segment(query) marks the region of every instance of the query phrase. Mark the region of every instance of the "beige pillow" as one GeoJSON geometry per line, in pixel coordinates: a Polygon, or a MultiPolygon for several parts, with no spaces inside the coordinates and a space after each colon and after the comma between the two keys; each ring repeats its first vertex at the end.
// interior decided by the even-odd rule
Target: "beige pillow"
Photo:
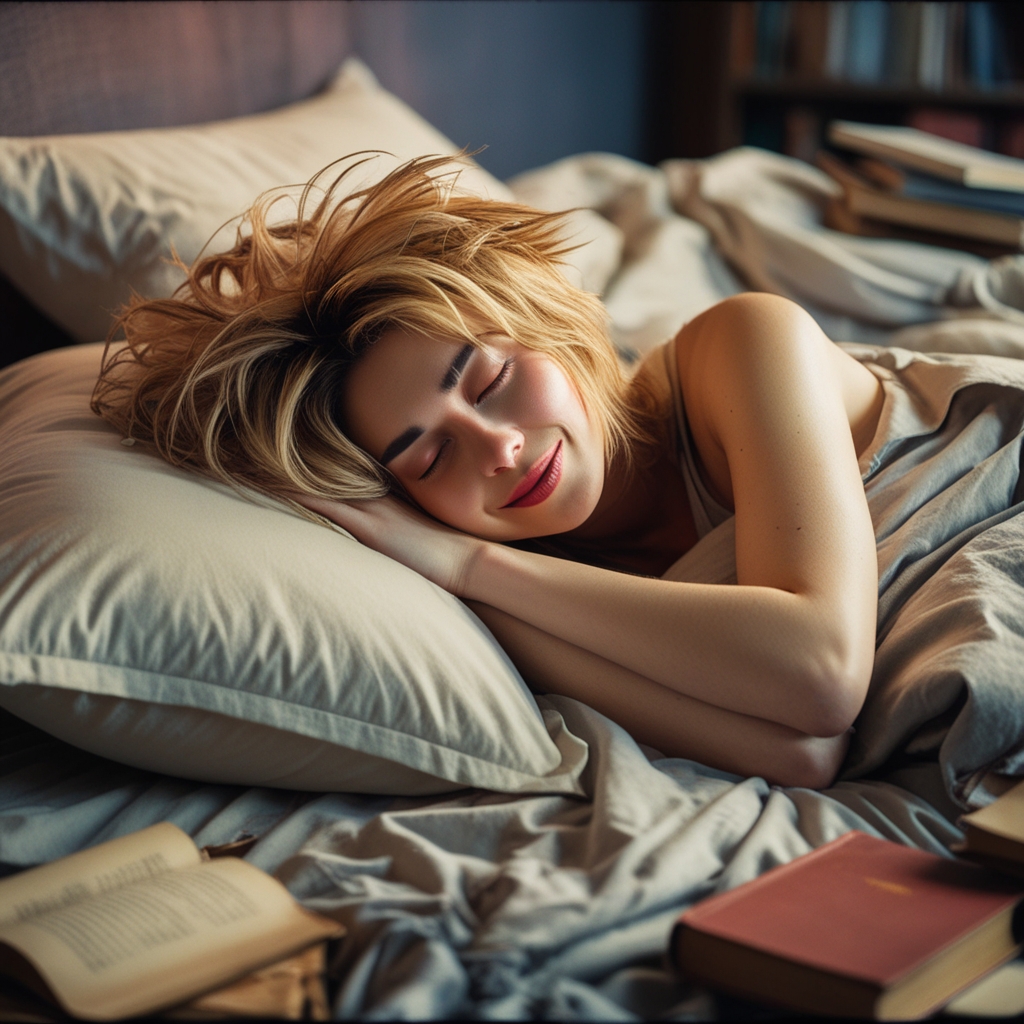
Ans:
{"type": "Polygon", "coordinates": [[[0,706],[79,747],[136,766],[209,782],[410,795],[473,787],[509,792],[577,793],[587,745],[568,734],[558,713],[537,704],[503,651],[468,607],[397,562],[268,502],[256,505],[223,486],[170,466],[138,446],[130,447],[87,407],[103,346],[91,345],[43,353],[0,374],[0,706]]]}
{"type": "MultiPolygon", "coordinates": [[[[389,152],[358,172],[354,181],[365,185],[412,156],[453,152],[458,148],[401,101],[380,87],[364,64],[349,58],[329,88],[317,97],[267,113],[191,127],[30,138],[0,138],[0,270],[45,313],[80,342],[104,339],[110,326],[110,315],[134,290],[148,297],[168,296],[181,281],[181,273],[167,263],[171,245],[186,264],[191,263],[218,229],[244,211],[263,190],[304,182],[329,163],[359,150],[384,150],[389,152]]],[[[505,186],[475,165],[462,172],[460,188],[494,198],[512,198],[505,186]]],[[[234,239],[234,228],[218,233],[213,249],[226,248],[234,239]]]]}

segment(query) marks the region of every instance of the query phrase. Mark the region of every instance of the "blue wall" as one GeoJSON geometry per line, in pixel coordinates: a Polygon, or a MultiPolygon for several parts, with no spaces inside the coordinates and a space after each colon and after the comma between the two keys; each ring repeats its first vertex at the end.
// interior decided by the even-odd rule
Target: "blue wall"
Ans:
{"type": "Polygon", "coordinates": [[[641,159],[645,154],[644,92],[647,4],[636,0],[373,0],[354,5],[356,48],[386,87],[398,95],[459,145],[489,147],[476,158],[500,179],[580,151],[610,151],[641,159]]]}

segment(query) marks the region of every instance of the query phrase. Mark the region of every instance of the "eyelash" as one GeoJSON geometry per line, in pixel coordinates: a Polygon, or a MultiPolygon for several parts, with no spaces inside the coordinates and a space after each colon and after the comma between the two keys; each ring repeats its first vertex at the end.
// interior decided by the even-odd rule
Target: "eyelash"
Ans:
{"type": "Polygon", "coordinates": [[[484,390],[480,395],[475,404],[479,404],[482,401],[489,395],[503,386],[509,377],[514,361],[511,357],[505,360],[499,372],[492,382],[484,390]]]}
{"type": "MultiPolygon", "coordinates": [[[[490,395],[504,386],[511,372],[514,361],[511,357],[506,359],[497,375],[478,397],[474,404],[478,404],[490,395]]],[[[423,481],[429,478],[438,468],[447,449],[450,444],[450,439],[446,439],[442,444],[437,454],[425,472],[420,476],[419,480],[423,481]]]]}

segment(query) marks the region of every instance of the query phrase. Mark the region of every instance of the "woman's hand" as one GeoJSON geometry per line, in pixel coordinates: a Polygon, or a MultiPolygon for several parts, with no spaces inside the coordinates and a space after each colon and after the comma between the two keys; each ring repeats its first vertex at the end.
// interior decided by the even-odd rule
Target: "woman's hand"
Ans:
{"type": "Polygon", "coordinates": [[[362,543],[404,564],[456,596],[462,596],[472,561],[486,542],[442,525],[395,497],[363,501],[344,502],[297,494],[296,501],[349,531],[362,543]]]}

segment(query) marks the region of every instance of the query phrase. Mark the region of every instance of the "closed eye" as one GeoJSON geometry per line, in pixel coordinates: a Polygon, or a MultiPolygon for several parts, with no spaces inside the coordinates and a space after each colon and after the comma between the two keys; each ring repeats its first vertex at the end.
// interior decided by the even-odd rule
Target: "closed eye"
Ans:
{"type": "Polygon", "coordinates": [[[443,459],[451,443],[451,439],[446,439],[440,447],[436,456],[423,474],[419,478],[420,481],[426,480],[436,471],[443,459]]]}
{"type": "Polygon", "coordinates": [[[498,373],[492,381],[477,398],[476,405],[501,389],[507,381],[511,373],[514,362],[514,358],[511,357],[506,359],[498,373]]]}
{"type": "MultiPolygon", "coordinates": [[[[479,404],[486,399],[499,391],[507,382],[511,374],[515,358],[511,357],[505,360],[496,376],[480,394],[477,399],[475,404],[479,404]]],[[[423,474],[419,478],[420,482],[426,480],[435,473],[448,453],[451,443],[451,438],[444,441],[440,447],[437,454],[423,474]]]]}

